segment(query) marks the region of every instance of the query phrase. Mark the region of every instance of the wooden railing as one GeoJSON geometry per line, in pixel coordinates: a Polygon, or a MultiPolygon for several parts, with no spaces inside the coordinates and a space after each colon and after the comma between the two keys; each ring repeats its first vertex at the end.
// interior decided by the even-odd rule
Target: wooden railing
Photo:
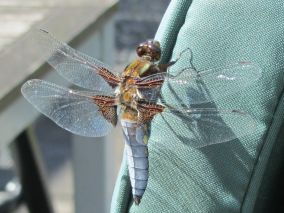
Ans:
{"type": "MultiPolygon", "coordinates": [[[[68,82],[65,81],[42,60],[32,38],[33,31],[31,30],[17,38],[14,42],[7,46],[5,50],[0,53],[1,74],[0,83],[0,127],[1,139],[0,146],[4,146],[12,143],[13,151],[24,192],[23,197],[28,204],[31,212],[53,212],[52,207],[49,208],[50,204],[40,165],[37,161],[38,160],[37,145],[31,141],[29,130],[30,125],[41,115],[20,95],[20,87],[27,79],[38,78],[50,81],[65,86],[69,86],[68,82]],[[39,184],[31,187],[37,187],[37,191],[29,190],[30,184],[39,184]],[[32,183],[27,175],[36,177],[32,183]],[[41,208],[46,205],[45,211],[41,208]],[[40,195],[42,199],[38,201],[40,195]],[[37,206],[33,204],[39,202],[37,206]]],[[[114,31],[113,26],[117,5],[117,1],[101,1],[97,0],[97,4],[92,4],[85,6],[55,7],[50,10],[45,11],[44,18],[33,26],[33,28],[44,28],[51,32],[62,41],[70,43],[71,46],[99,59],[110,65],[114,65],[114,31]]],[[[113,135],[106,138],[93,139],[89,139],[73,136],[74,146],[74,158],[75,198],[76,212],[93,212],[94,208],[97,212],[108,212],[113,187],[116,173],[120,162],[120,152],[121,148],[114,148],[122,144],[113,143],[113,135]],[[86,184],[90,186],[88,190],[81,190],[86,184]],[[104,141],[104,143],[92,143],[95,141],[104,141]],[[76,143],[76,141],[84,141],[84,143],[76,143]],[[86,165],[86,161],[93,161],[86,165]]],[[[119,134],[114,132],[114,135],[119,134]]]]}

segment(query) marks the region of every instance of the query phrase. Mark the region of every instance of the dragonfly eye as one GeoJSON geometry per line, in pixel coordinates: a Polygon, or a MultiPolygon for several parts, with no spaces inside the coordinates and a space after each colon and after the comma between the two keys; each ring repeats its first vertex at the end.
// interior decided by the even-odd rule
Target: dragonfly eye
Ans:
{"type": "Polygon", "coordinates": [[[140,57],[148,58],[151,61],[158,61],[160,58],[161,54],[160,43],[158,41],[152,40],[148,40],[144,42],[139,44],[139,45],[136,49],[137,55],[140,57]]]}

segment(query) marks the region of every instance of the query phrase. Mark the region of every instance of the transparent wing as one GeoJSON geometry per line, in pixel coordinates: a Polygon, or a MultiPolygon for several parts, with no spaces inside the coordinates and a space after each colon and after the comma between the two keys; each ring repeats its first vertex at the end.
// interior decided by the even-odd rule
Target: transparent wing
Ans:
{"type": "Polygon", "coordinates": [[[156,133],[151,135],[151,139],[163,143],[164,138],[170,141],[176,141],[178,140],[183,143],[195,148],[199,148],[215,144],[227,142],[250,134],[254,132],[256,128],[256,122],[254,118],[247,113],[236,110],[221,110],[206,108],[190,109],[192,108],[184,108],[179,110],[167,109],[159,115],[155,116],[151,123],[151,132],[156,133]]]}
{"type": "Polygon", "coordinates": [[[41,50],[41,54],[48,63],[57,70],[57,72],[65,78],[72,83],[81,87],[93,90],[98,90],[112,93],[113,89],[99,74],[98,72],[107,71],[116,77],[116,74],[112,73],[111,68],[94,58],[75,50],[66,44],[58,40],[48,32],[44,30],[39,30],[35,32],[35,38],[41,50]]]}
{"type": "Polygon", "coordinates": [[[40,80],[34,79],[26,82],[21,89],[22,93],[27,100],[39,111],[48,117],[61,127],[75,134],[90,137],[98,137],[107,135],[112,128],[112,124],[105,119],[92,99],[92,96],[99,95],[95,92],[89,92],[77,91],[57,86],[55,84],[40,80]]]}
{"type": "Polygon", "coordinates": [[[210,102],[238,92],[256,82],[261,76],[261,70],[257,65],[250,62],[240,62],[228,65],[224,67],[210,69],[199,72],[191,68],[185,69],[176,74],[166,73],[160,73],[149,76],[141,80],[144,82],[150,82],[164,80],[162,90],[159,86],[155,88],[141,90],[142,95],[149,101],[155,101],[158,95],[161,91],[160,101],[170,103],[168,102],[172,99],[176,100],[180,96],[187,97],[185,101],[183,97],[183,104],[187,105],[194,104],[200,104],[210,102]]]}

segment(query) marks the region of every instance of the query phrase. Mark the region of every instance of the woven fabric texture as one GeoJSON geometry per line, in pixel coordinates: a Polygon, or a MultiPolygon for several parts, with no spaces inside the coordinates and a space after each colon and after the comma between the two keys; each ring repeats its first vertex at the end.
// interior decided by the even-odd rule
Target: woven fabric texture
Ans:
{"type": "MultiPolygon", "coordinates": [[[[254,0],[250,1],[238,0],[206,0],[180,1],[176,0],[171,2],[158,30],[156,37],[161,43],[163,53],[162,62],[177,58],[182,51],[187,48],[191,49],[190,57],[182,57],[178,63],[172,67],[171,72],[175,73],[191,64],[198,70],[220,67],[241,61],[251,61],[261,69],[262,75],[260,79],[249,87],[238,91],[234,91],[240,87],[224,88],[232,90],[232,94],[214,101],[214,106],[220,109],[237,109],[247,112],[254,117],[257,125],[253,132],[246,136],[227,142],[196,149],[188,145],[190,140],[194,140],[194,135],[190,130],[185,138],[184,122],[181,118],[174,121],[174,126],[160,118],[155,121],[161,124],[164,130],[160,130],[153,125],[149,142],[149,180],[147,188],[139,206],[135,206],[131,200],[130,189],[126,166],[124,161],[117,182],[112,204],[112,212],[145,212],[149,213],[164,212],[217,212],[253,212],[265,171],[273,149],[277,140],[284,116],[283,86],[284,72],[284,5],[282,0],[254,0]]],[[[187,99],[186,92],[174,88],[164,87],[162,92],[170,102],[179,102],[187,99]],[[169,94],[173,93],[178,93],[175,97],[169,94]]],[[[213,95],[222,88],[214,89],[214,85],[208,85],[207,92],[213,95]]]]}

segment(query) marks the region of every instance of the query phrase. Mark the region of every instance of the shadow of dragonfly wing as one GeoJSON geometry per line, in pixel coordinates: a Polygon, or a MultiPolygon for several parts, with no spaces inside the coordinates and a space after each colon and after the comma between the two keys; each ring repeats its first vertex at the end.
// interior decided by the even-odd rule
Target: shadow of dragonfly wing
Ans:
{"type": "Polygon", "coordinates": [[[115,86],[117,86],[120,81],[120,77],[116,73],[112,72],[110,67],[96,59],[80,52],[72,48],[66,44],[56,39],[53,35],[48,32],[44,30],[37,30],[34,35],[35,39],[41,50],[41,53],[43,57],[59,74],[72,83],[86,89],[97,90],[112,93],[115,86]]]}
{"type": "Polygon", "coordinates": [[[151,139],[158,142],[161,135],[171,141],[179,140],[194,148],[199,148],[215,144],[227,142],[247,135],[253,133],[256,128],[256,122],[254,118],[247,113],[236,110],[219,110],[212,108],[189,108],[173,109],[165,108],[164,112],[161,113],[154,117],[151,123],[151,132],[156,132],[160,133],[151,135],[151,139]]]}
{"type": "Polygon", "coordinates": [[[113,126],[110,122],[106,120],[95,103],[93,97],[101,94],[94,91],[90,92],[73,90],[58,86],[52,83],[36,79],[34,79],[26,82],[21,89],[23,95],[36,109],[48,117],[61,127],[75,134],[83,136],[94,137],[99,137],[107,135],[113,126]]]}
{"type": "Polygon", "coordinates": [[[142,90],[144,98],[151,102],[152,101],[156,101],[158,96],[162,103],[170,103],[170,100],[175,100],[177,94],[180,96],[186,97],[187,100],[183,100],[183,104],[186,105],[208,103],[238,92],[251,85],[257,81],[261,76],[261,70],[257,65],[250,62],[239,62],[231,64],[218,68],[214,68],[198,72],[194,69],[190,68],[184,69],[174,75],[169,73],[160,73],[145,77],[139,82],[157,82],[164,80],[161,88],[161,85],[150,89],[146,89],[142,90]],[[161,94],[159,96],[158,93],[161,89],[161,94]]]}

